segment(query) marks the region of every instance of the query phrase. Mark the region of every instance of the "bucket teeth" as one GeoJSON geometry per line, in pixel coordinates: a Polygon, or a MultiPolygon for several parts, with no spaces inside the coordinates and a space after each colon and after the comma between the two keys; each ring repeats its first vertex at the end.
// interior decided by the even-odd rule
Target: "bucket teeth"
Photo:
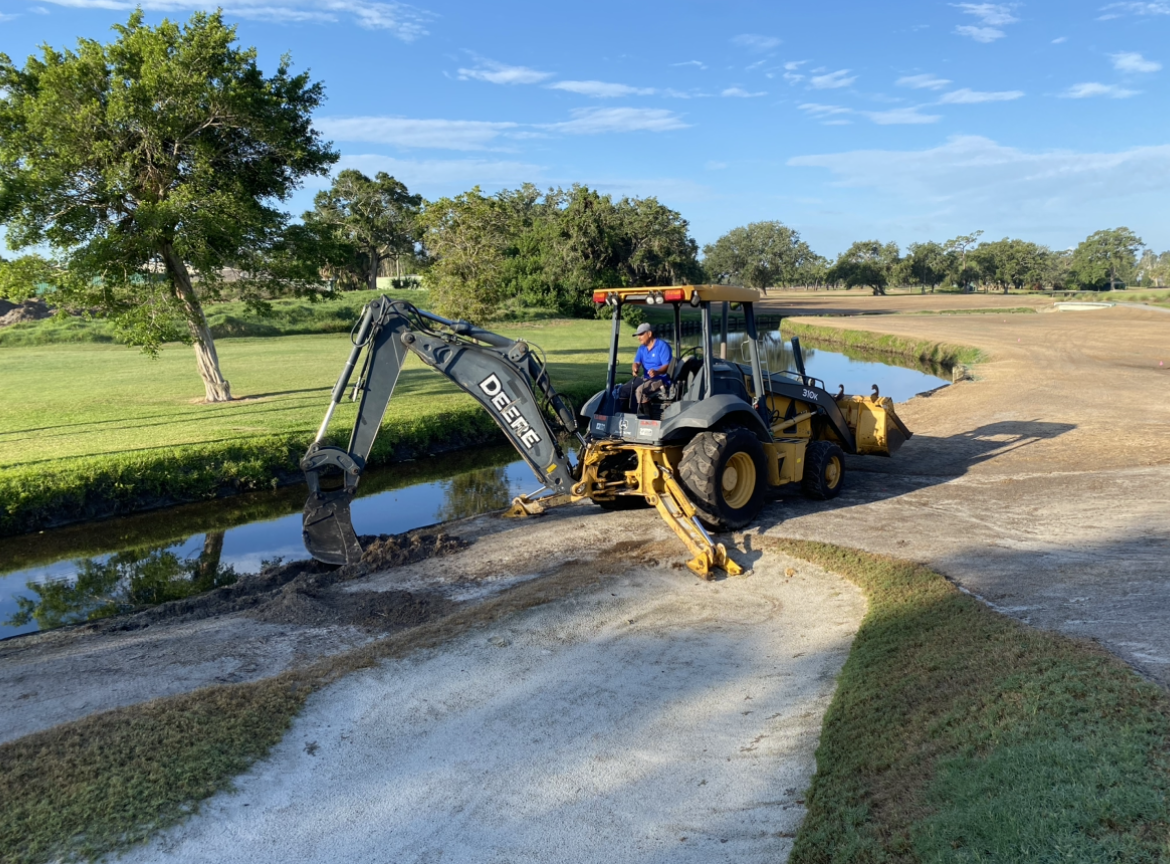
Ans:
{"type": "Polygon", "coordinates": [[[359,563],[362,556],[362,549],[353,528],[350,513],[351,493],[343,491],[323,493],[311,493],[306,503],[303,516],[303,537],[306,548],[315,559],[324,563],[339,565],[359,563]]]}

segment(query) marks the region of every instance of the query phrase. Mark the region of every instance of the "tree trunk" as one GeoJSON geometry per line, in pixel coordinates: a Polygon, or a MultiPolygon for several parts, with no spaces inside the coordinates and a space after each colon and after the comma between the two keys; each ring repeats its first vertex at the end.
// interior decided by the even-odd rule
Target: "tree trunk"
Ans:
{"type": "Polygon", "coordinates": [[[209,532],[205,535],[203,551],[198,560],[197,571],[199,580],[213,579],[219,569],[224,542],[225,531],[209,532]]]}
{"type": "Polygon", "coordinates": [[[368,289],[372,291],[377,291],[377,280],[379,268],[381,261],[376,249],[371,248],[369,252],[370,263],[368,275],[368,289]]]}
{"type": "Polygon", "coordinates": [[[231,401],[230,383],[222,376],[212,335],[201,306],[195,294],[185,265],[170,243],[164,243],[161,252],[176,297],[183,307],[188,328],[193,340],[197,366],[205,387],[206,403],[231,401]]]}

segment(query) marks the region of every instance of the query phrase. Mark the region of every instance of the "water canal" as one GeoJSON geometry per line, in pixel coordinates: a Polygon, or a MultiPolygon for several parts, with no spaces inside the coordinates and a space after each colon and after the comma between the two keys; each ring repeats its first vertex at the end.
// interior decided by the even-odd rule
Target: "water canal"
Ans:
{"type": "MultiPolygon", "coordinates": [[[[208,590],[260,570],[266,561],[306,558],[301,539],[301,510],[306,492],[301,485],[0,540],[0,638],[112,615],[208,590]]],[[[351,509],[357,534],[392,534],[506,507],[516,494],[533,491],[539,484],[510,446],[502,445],[415,462],[397,464],[369,472],[362,480],[359,497],[351,509]]],[[[947,383],[940,368],[895,366],[870,358],[861,359],[805,347],[806,372],[822,380],[831,393],[843,384],[846,392],[868,396],[874,383],[898,403],[947,383]]],[[[766,366],[774,372],[795,368],[790,347],[774,331],[766,341],[766,366]]],[[[729,334],[728,358],[738,359],[743,335],[729,334]]]]}

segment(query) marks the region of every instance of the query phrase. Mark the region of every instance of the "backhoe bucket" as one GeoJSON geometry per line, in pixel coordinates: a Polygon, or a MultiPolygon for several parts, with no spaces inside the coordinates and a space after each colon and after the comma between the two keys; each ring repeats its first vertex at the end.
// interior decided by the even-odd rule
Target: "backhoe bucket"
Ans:
{"type": "Polygon", "coordinates": [[[311,493],[306,502],[303,517],[303,537],[306,548],[315,559],[325,563],[339,565],[360,563],[363,552],[352,525],[350,511],[352,495],[347,489],[332,492],[321,492],[311,493]]]}

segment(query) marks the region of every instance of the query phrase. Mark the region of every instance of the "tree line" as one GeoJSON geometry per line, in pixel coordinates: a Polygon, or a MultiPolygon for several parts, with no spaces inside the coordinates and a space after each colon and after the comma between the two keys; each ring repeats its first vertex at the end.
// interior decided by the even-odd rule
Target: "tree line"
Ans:
{"type": "Polygon", "coordinates": [[[379,274],[423,274],[438,312],[483,320],[511,307],[541,307],[569,316],[594,315],[593,288],[725,281],[752,286],[862,287],[881,295],[893,284],[940,288],[1109,288],[1135,281],[1144,286],[1170,282],[1170,253],[1155,255],[1126,227],[1096,232],[1071,251],[1057,251],[1023,240],[980,241],[981,231],[939,242],[911,243],[904,254],[894,242],[858,241],[832,261],[814,252],[795,230],[776,220],[736,227],[700,250],[683,215],[651,197],[614,197],[582,185],[542,190],[531,184],[487,195],[479,188],[428,202],[393,176],[342,169],[298,221],[280,207],[307,178],[328,175],[340,156],[312,127],[312,114],[324,99],[323,85],[293,71],[286,56],[271,76],[259,69],[255,49],[242,49],[219,13],[195,13],[187,23],[147,26],[137,10],[109,44],[81,38],[74,50],[45,47],[21,68],[0,53],[0,217],[11,249],[49,248],[52,256],[28,255],[0,264],[0,298],[25,299],[33,285],[52,291],[58,303],[96,310],[111,319],[121,340],[153,353],[167,340],[192,344],[209,403],[231,399],[202,307],[229,294],[260,308],[282,293],[318,297],[323,289],[376,288],[379,274]]]}

